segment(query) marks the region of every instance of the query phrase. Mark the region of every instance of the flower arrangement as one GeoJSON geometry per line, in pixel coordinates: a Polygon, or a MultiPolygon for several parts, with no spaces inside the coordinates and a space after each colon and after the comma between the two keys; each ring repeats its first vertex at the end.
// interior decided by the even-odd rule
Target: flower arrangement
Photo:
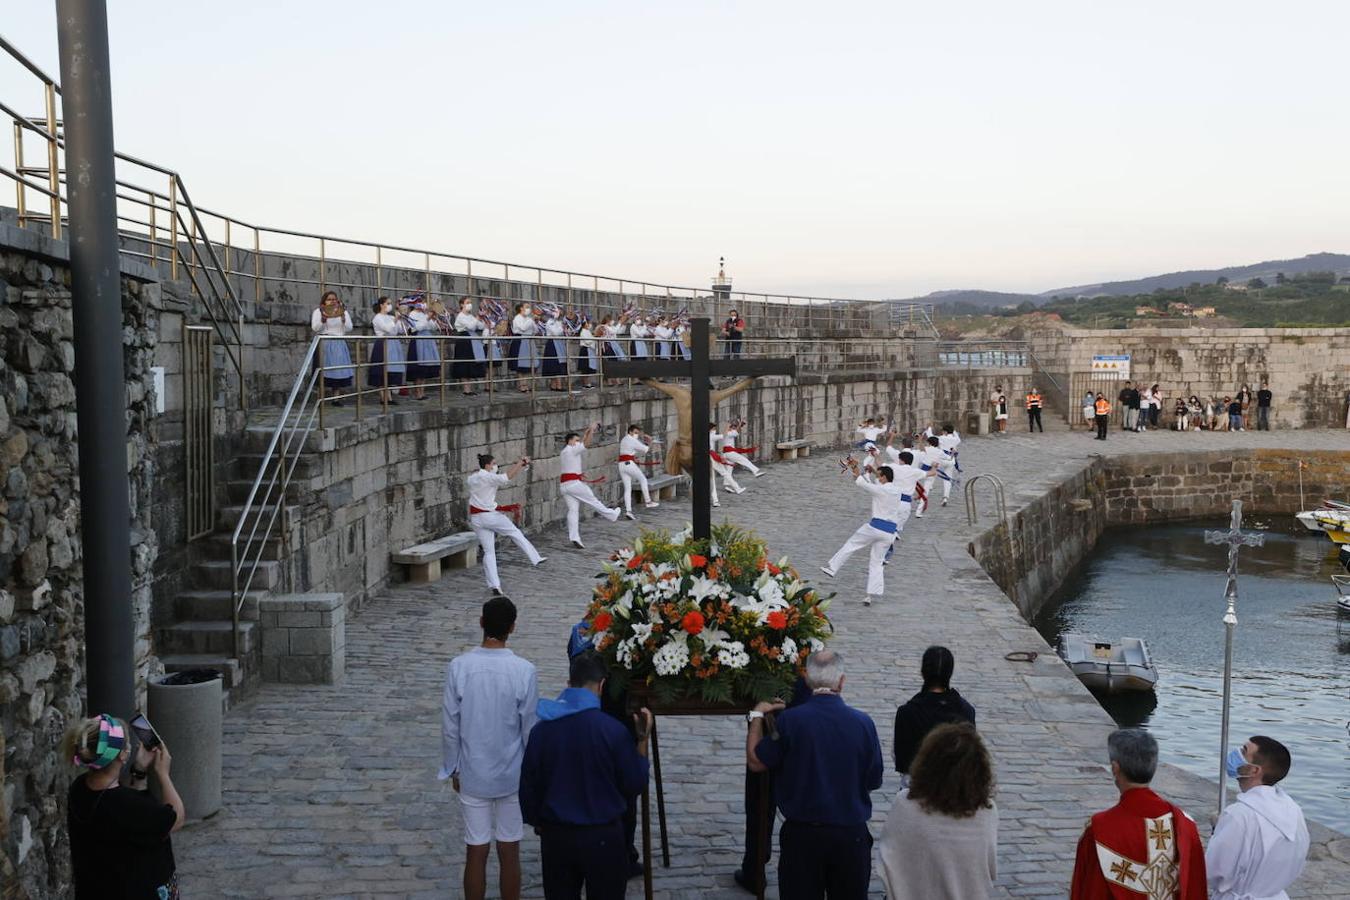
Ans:
{"type": "Polygon", "coordinates": [[[752,702],[789,695],[809,652],[820,649],[833,628],[826,615],[831,600],[801,580],[785,559],[770,561],[765,543],[751,533],[726,524],[714,527],[711,540],[694,540],[687,532],[643,531],[634,545],[613,555],[601,574],[585,617],[592,642],[609,667],[611,690],[646,689],[664,704],[692,697],[711,703],[752,702]]]}

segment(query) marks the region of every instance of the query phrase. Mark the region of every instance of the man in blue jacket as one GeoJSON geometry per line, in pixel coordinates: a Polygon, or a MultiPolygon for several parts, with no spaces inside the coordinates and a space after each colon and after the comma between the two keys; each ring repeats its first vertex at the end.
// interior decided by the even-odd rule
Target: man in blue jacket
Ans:
{"type": "Polygon", "coordinates": [[[636,744],[623,725],[599,708],[607,670],[596,653],[587,651],[571,658],[568,686],[557,699],[539,701],[538,722],[530,734],[521,768],[519,799],[523,818],[540,835],[544,894],[548,900],[579,900],[584,889],[588,900],[622,900],[629,871],[628,848],[622,821],[628,799],[642,792],[648,781],[647,743],[652,724],[651,712],[645,708],[634,717],[636,744]]]}

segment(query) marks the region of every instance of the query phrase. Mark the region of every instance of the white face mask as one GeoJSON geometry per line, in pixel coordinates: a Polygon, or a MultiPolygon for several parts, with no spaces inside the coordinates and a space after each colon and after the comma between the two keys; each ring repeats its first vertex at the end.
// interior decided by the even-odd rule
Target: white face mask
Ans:
{"type": "Polygon", "coordinates": [[[487,472],[495,474],[498,470],[498,465],[495,463],[490,463],[486,468],[487,472]]]}

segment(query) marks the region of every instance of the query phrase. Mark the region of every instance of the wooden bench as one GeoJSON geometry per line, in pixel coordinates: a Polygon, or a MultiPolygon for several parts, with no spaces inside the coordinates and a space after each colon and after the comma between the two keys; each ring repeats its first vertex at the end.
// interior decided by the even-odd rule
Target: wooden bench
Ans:
{"type": "Polygon", "coordinates": [[[446,566],[461,568],[472,566],[477,560],[478,539],[473,531],[451,534],[435,540],[404,549],[390,555],[393,563],[408,566],[409,580],[414,583],[428,583],[437,581],[441,576],[442,560],[446,560],[446,566]]]}
{"type": "MultiPolygon", "coordinates": [[[[677,495],[677,489],[689,482],[689,476],[682,474],[671,474],[662,472],[648,477],[649,490],[654,499],[665,501],[675,499],[677,495]]],[[[640,485],[634,480],[632,490],[634,497],[638,497],[642,494],[640,485]]]]}
{"type": "Polygon", "coordinates": [[[778,460],[792,460],[801,457],[809,457],[811,448],[809,442],[805,440],[798,439],[789,441],[779,442],[774,445],[778,460]]]}

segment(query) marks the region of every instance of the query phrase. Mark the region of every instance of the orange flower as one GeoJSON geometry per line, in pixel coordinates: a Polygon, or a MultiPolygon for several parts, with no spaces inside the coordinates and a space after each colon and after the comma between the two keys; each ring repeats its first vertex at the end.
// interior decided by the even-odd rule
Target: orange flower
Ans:
{"type": "Polygon", "coordinates": [[[769,627],[776,630],[784,630],[787,626],[787,614],[780,610],[768,613],[766,621],[769,627]]]}
{"type": "Polygon", "coordinates": [[[606,612],[601,612],[592,620],[590,630],[592,634],[594,634],[608,631],[613,620],[613,616],[606,612]]]}
{"type": "Polygon", "coordinates": [[[684,616],[681,623],[684,630],[691,635],[697,635],[704,629],[705,623],[704,616],[699,612],[695,611],[691,611],[684,616]]]}
{"type": "Polygon", "coordinates": [[[690,563],[693,568],[702,568],[707,565],[708,560],[706,556],[695,554],[690,554],[690,563]]]}
{"type": "Polygon", "coordinates": [[[779,576],[782,572],[781,568],[771,562],[767,563],[767,570],[774,576],[779,576]]]}
{"type": "Polygon", "coordinates": [[[644,561],[644,557],[641,555],[636,555],[629,560],[626,567],[630,570],[634,570],[640,568],[644,561]]]}

